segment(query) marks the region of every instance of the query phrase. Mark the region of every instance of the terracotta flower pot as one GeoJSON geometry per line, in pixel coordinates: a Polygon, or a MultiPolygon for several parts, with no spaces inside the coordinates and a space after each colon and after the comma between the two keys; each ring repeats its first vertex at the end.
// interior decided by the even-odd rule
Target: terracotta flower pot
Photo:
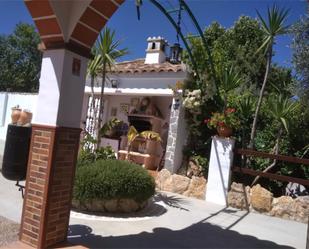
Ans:
{"type": "Polygon", "coordinates": [[[18,124],[20,125],[24,125],[30,123],[31,123],[32,117],[32,112],[31,112],[27,110],[23,110],[20,114],[20,116],[18,120],[18,124]]]}
{"type": "Polygon", "coordinates": [[[21,111],[21,109],[17,107],[13,107],[12,109],[11,118],[12,124],[16,124],[18,121],[20,117],[21,111]]]}
{"type": "Polygon", "coordinates": [[[229,137],[231,136],[233,132],[232,128],[231,128],[227,126],[218,126],[217,129],[218,135],[221,137],[229,137]]]}

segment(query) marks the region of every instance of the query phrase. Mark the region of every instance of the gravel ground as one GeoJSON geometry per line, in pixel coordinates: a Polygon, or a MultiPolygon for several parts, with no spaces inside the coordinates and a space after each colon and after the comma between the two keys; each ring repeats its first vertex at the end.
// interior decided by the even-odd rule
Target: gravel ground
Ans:
{"type": "Polygon", "coordinates": [[[18,236],[19,230],[20,225],[3,217],[0,216],[0,247],[6,245],[10,243],[18,240],[18,236]]]}

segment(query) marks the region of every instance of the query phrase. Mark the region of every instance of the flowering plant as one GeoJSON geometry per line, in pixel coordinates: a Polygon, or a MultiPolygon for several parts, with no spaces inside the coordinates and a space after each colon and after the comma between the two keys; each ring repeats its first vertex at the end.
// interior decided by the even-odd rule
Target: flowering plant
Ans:
{"type": "Polygon", "coordinates": [[[236,112],[235,108],[228,108],[222,113],[216,112],[212,114],[211,118],[207,119],[204,120],[204,122],[209,128],[213,128],[224,127],[224,126],[236,129],[237,128],[239,127],[240,123],[240,122],[237,116],[236,117],[236,112]]]}
{"type": "Polygon", "coordinates": [[[191,91],[186,90],[185,94],[185,98],[183,102],[183,106],[188,110],[193,113],[201,112],[200,111],[200,107],[202,103],[202,94],[200,89],[191,91]]]}

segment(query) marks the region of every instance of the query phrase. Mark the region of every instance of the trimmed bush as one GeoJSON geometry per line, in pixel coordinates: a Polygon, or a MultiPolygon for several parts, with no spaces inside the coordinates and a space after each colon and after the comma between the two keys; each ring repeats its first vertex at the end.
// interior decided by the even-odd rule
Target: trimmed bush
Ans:
{"type": "Polygon", "coordinates": [[[82,149],[79,154],[78,157],[77,163],[77,167],[80,167],[91,164],[96,161],[99,160],[116,159],[115,154],[115,152],[110,145],[105,147],[101,147],[93,151],[92,151],[89,149],[82,149]]]}
{"type": "Polygon", "coordinates": [[[154,195],[155,189],[155,184],[154,179],[150,176],[146,170],[139,165],[127,161],[113,160],[98,160],[96,162],[77,168],[75,180],[73,196],[75,200],[82,202],[101,199],[102,200],[127,199],[132,199],[140,203],[144,202],[154,195]]]}

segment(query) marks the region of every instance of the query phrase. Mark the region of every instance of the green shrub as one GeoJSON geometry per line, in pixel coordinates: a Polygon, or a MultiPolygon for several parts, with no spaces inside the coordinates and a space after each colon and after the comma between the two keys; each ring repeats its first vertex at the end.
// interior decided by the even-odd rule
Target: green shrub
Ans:
{"type": "Polygon", "coordinates": [[[112,200],[110,199],[128,198],[133,199],[138,202],[142,202],[154,195],[155,189],[155,183],[153,178],[149,175],[147,171],[140,166],[127,161],[113,160],[100,160],[93,163],[77,168],[74,187],[74,191],[73,195],[75,200],[83,201],[88,200],[97,199],[112,200]]]}
{"type": "Polygon", "coordinates": [[[99,160],[116,159],[115,155],[115,151],[113,150],[111,146],[105,146],[107,147],[102,147],[97,149],[93,152],[89,149],[82,149],[80,152],[78,156],[77,163],[77,167],[79,167],[91,164],[94,162],[99,160]]]}

